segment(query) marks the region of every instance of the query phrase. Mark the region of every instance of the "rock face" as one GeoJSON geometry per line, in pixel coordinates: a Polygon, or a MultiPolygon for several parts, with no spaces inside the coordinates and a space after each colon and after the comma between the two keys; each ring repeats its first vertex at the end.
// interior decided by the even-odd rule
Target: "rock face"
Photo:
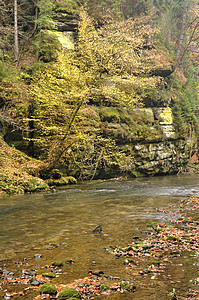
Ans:
{"type": "Polygon", "coordinates": [[[52,31],[48,30],[47,32],[53,36],[54,38],[58,40],[61,45],[62,48],[70,50],[74,50],[74,32],[70,31],[62,31],[64,32],[52,31]]]}
{"type": "Polygon", "coordinates": [[[185,140],[177,138],[173,124],[173,118],[172,111],[170,107],[161,107],[157,108],[144,108],[139,110],[144,112],[151,121],[158,122],[161,130],[162,130],[162,140],[155,140],[152,142],[147,142],[147,141],[133,145],[132,146],[134,154],[134,168],[132,172],[136,177],[143,176],[148,176],[168,174],[175,174],[179,172],[184,169],[192,151],[193,142],[191,139],[185,142],[185,140]]]}
{"type": "Polygon", "coordinates": [[[130,141],[123,141],[123,145],[120,145],[121,152],[124,151],[130,159],[128,161],[128,166],[124,166],[126,171],[122,172],[121,167],[109,167],[105,170],[100,170],[98,177],[105,178],[123,176],[137,177],[161,175],[172,174],[176,174],[184,170],[188,161],[191,156],[194,147],[194,138],[185,139],[177,137],[173,122],[173,116],[171,108],[168,105],[167,107],[149,108],[142,108],[136,109],[136,112],[144,116],[150,122],[149,126],[151,134],[154,126],[158,124],[159,130],[159,134],[154,138],[151,136],[147,136],[139,140],[133,139],[130,141]]]}
{"type": "Polygon", "coordinates": [[[76,31],[78,24],[78,17],[71,13],[66,10],[62,9],[63,10],[59,9],[61,10],[57,10],[55,16],[55,24],[58,30],[58,31],[62,32],[71,31],[76,31]]]}
{"type": "Polygon", "coordinates": [[[155,120],[158,120],[160,126],[163,134],[162,140],[150,142],[139,143],[133,146],[133,149],[135,161],[135,175],[137,176],[141,175],[148,176],[168,174],[175,174],[179,172],[184,169],[192,151],[194,141],[190,140],[185,142],[186,141],[182,139],[176,138],[176,134],[173,125],[173,118],[172,111],[170,107],[161,107],[157,108],[147,108],[147,114],[155,120]]]}
{"type": "Polygon", "coordinates": [[[135,160],[135,170],[138,174],[147,176],[152,175],[174,174],[179,172],[186,164],[190,151],[190,147],[186,145],[183,140],[164,140],[166,141],[161,141],[154,143],[138,144],[134,146],[135,160]]]}

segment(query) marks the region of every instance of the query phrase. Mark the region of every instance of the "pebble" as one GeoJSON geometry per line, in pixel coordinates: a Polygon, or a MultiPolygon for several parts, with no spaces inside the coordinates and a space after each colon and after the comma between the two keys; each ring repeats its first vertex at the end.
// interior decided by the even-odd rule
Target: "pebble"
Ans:
{"type": "Polygon", "coordinates": [[[40,284],[40,282],[39,282],[35,280],[36,281],[28,282],[33,286],[39,286],[40,284]]]}
{"type": "Polygon", "coordinates": [[[143,271],[139,271],[138,275],[144,275],[144,272],[143,271]]]}
{"type": "Polygon", "coordinates": [[[196,263],[195,266],[198,267],[199,267],[199,263],[196,263]]]}
{"type": "MultiPolygon", "coordinates": [[[[3,275],[8,276],[11,274],[9,273],[13,273],[6,270],[3,270],[3,275]]],[[[14,276],[14,273],[13,274],[14,276]]]]}
{"type": "Polygon", "coordinates": [[[35,272],[24,270],[22,270],[22,274],[30,276],[34,276],[37,274],[35,272]]]}
{"type": "Polygon", "coordinates": [[[33,286],[39,286],[40,284],[41,283],[37,281],[34,275],[29,281],[28,283],[32,285],[33,286]]]}
{"type": "Polygon", "coordinates": [[[38,259],[42,258],[42,254],[36,254],[35,253],[34,258],[38,259]]]}

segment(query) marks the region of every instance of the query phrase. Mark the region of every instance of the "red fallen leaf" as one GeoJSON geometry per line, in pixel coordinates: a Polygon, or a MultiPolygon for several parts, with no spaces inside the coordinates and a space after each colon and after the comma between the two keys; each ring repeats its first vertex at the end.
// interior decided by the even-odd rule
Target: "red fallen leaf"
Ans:
{"type": "Polygon", "coordinates": [[[46,278],[45,278],[41,275],[36,275],[37,282],[38,281],[47,282],[50,281],[46,278]]]}

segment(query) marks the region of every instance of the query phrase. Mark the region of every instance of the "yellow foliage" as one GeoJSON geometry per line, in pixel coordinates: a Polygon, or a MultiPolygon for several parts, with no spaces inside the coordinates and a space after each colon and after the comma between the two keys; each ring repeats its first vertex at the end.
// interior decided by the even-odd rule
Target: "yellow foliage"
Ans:
{"type": "MultiPolygon", "coordinates": [[[[75,45],[75,51],[69,51],[63,50],[58,53],[57,60],[42,67],[37,73],[36,79],[31,89],[32,101],[34,108],[34,116],[37,132],[35,142],[39,142],[40,147],[47,148],[48,158],[51,162],[64,156],[69,156],[68,149],[74,149],[81,148],[80,152],[89,154],[90,148],[94,147],[93,156],[100,154],[100,159],[111,156],[107,151],[111,144],[101,137],[101,141],[94,146],[94,141],[99,140],[99,136],[103,130],[100,126],[99,116],[93,114],[93,110],[86,110],[86,104],[93,100],[108,106],[129,107],[142,106],[142,99],[152,96],[158,85],[162,84],[162,79],[157,76],[153,77],[149,75],[154,66],[154,59],[158,57],[157,52],[148,50],[146,42],[149,30],[148,21],[146,17],[134,20],[130,20],[119,22],[112,19],[106,19],[104,25],[97,29],[93,21],[84,10],[80,15],[80,21],[78,31],[78,39],[75,45]],[[91,113],[90,118],[88,112],[91,113]]],[[[82,156],[83,161],[86,158],[82,156]]],[[[124,165],[129,163],[125,161],[124,165]]]]}

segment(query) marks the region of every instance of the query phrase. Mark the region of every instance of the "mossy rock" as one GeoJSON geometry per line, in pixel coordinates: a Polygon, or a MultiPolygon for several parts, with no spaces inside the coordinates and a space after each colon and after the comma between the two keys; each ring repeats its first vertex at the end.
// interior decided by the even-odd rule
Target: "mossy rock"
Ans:
{"type": "Polygon", "coordinates": [[[181,222],[184,223],[191,223],[192,221],[185,219],[181,222]]]}
{"type": "Polygon", "coordinates": [[[65,263],[70,264],[71,264],[75,262],[73,259],[66,259],[65,263]]]}
{"type": "Polygon", "coordinates": [[[24,191],[27,192],[34,192],[46,189],[47,187],[48,189],[48,184],[47,186],[46,182],[39,178],[33,178],[28,181],[24,181],[23,185],[24,187],[24,191]]]}
{"type": "Polygon", "coordinates": [[[77,184],[77,182],[76,178],[72,177],[74,176],[70,176],[68,177],[64,177],[68,179],[68,183],[71,184],[77,184]]]}
{"type": "Polygon", "coordinates": [[[46,183],[50,186],[54,186],[52,185],[59,186],[64,186],[70,184],[77,184],[77,180],[73,177],[71,176],[67,177],[63,177],[63,176],[58,179],[55,179],[51,178],[46,180],[46,183]]]}
{"type": "Polygon", "coordinates": [[[55,278],[57,276],[53,273],[42,273],[42,276],[45,277],[51,278],[55,278]]]}
{"type": "Polygon", "coordinates": [[[116,248],[118,249],[117,250],[124,252],[127,251],[125,249],[120,246],[116,248]]]}
{"type": "Polygon", "coordinates": [[[39,60],[45,62],[45,63],[53,61],[57,59],[58,55],[58,51],[60,51],[62,47],[61,48],[61,44],[58,39],[51,31],[45,30],[41,30],[39,34],[37,36],[35,46],[36,44],[37,52],[37,56],[39,60]]]}
{"type": "Polygon", "coordinates": [[[159,267],[160,263],[161,262],[156,260],[152,260],[148,262],[148,265],[153,265],[159,267]]]}
{"type": "Polygon", "coordinates": [[[124,260],[124,264],[132,264],[136,265],[136,262],[131,258],[127,258],[124,260]]]}
{"type": "Polygon", "coordinates": [[[40,294],[44,294],[55,295],[57,294],[57,290],[55,286],[49,283],[44,283],[40,288],[39,290],[40,294]]]}
{"type": "Polygon", "coordinates": [[[52,266],[57,267],[62,267],[63,265],[64,264],[60,261],[54,261],[53,263],[52,261],[52,266]]]}
{"type": "Polygon", "coordinates": [[[174,236],[169,236],[165,239],[168,241],[179,241],[179,238],[178,238],[174,236]]]}
{"type": "Polygon", "coordinates": [[[68,180],[67,180],[63,177],[59,178],[61,179],[55,179],[53,180],[53,184],[56,186],[64,186],[68,184],[68,180]]]}
{"type": "Polygon", "coordinates": [[[121,288],[126,290],[130,292],[133,292],[136,288],[137,287],[133,284],[129,284],[126,282],[122,282],[121,284],[121,288]]]}
{"type": "Polygon", "coordinates": [[[151,246],[140,243],[139,246],[140,247],[144,250],[150,249],[151,247],[151,246]]]}
{"type": "Polygon", "coordinates": [[[58,298],[62,300],[68,299],[72,300],[73,299],[81,299],[81,296],[79,292],[74,289],[70,288],[66,289],[65,289],[60,292],[58,298]]]}
{"type": "Polygon", "coordinates": [[[106,291],[110,290],[110,287],[109,286],[105,284],[101,284],[100,287],[100,292],[106,291]]]}
{"type": "Polygon", "coordinates": [[[132,246],[130,245],[126,247],[125,250],[126,251],[131,251],[132,250],[132,246]]]}

